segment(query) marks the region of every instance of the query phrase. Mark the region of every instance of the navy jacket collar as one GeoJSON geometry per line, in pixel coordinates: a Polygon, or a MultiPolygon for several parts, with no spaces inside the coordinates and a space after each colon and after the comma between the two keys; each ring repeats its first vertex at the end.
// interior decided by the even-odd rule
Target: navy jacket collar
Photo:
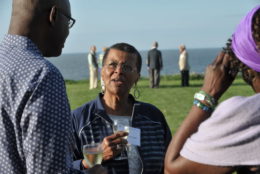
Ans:
{"type": "MultiPolygon", "coordinates": [[[[107,114],[103,105],[102,100],[103,95],[104,94],[100,93],[99,94],[97,97],[95,101],[96,101],[96,106],[97,106],[95,111],[96,115],[101,117],[110,122],[111,124],[112,122],[112,121],[108,115],[107,114]]],[[[129,95],[129,99],[133,101],[134,105],[133,108],[134,106],[133,110],[135,110],[136,105],[138,105],[138,103],[135,99],[130,93],[129,95]]]]}

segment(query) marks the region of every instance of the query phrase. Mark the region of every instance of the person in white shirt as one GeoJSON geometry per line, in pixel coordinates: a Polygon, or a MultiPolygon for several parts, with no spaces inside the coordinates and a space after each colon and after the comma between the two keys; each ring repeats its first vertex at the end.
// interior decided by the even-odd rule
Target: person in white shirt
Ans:
{"type": "Polygon", "coordinates": [[[97,88],[98,82],[98,66],[96,56],[96,47],[94,44],[92,47],[91,45],[90,51],[88,55],[88,56],[89,72],[90,70],[89,76],[90,84],[89,89],[92,89],[97,88]]]}
{"type": "Polygon", "coordinates": [[[179,48],[180,53],[179,62],[179,67],[181,74],[181,85],[184,86],[189,86],[189,71],[190,67],[188,61],[188,53],[187,53],[185,45],[180,45],[179,48]]]}
{"type": "MultiPolygon", "coordinates": [[[[98,61],[98,65],[100,69],[101,72],[103,60],[104,54],[107,48],[108,47],[103,47],[102,49],[102,53],[99,54],[98,61]]],[[[105,88],[104,84],[104,80],[103,82],[101,75],[100,77],[100,82],[102,93],[105,89],[103,88],[105,88]]]]}

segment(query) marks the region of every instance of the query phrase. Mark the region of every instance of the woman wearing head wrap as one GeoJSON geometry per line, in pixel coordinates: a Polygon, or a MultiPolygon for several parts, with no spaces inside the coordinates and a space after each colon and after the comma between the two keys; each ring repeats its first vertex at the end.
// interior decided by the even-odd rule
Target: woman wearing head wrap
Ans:
{"type": "Polygon", "coordinates": [[[168,148],[165,160],[165,174],[180,174],[230,174],[235,171],[239,174],[252,173],[259,173],[260,159],[260,78],[260,6],[257,6],[247,14],[238,26],[236,30],[224,51],[219,54],[212,64],[207,67],[203,86],[199,92],[194,95],[194,103],[188,115],[173,138],[168,148]],[[254,96],[245,97],[239,96],[233,97],[223,102],[215,109],[217,101],[233,82],[238,71],[241,71],[244,79],[252,88],[255,92],[254,96]]]}

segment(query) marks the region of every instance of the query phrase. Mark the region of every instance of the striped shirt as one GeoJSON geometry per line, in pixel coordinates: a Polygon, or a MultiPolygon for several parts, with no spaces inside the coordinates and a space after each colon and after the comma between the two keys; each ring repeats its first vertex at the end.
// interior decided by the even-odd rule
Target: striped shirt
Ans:
{"type": "MultiPolygon", "coordinates": [[[[137,147],[139,155],[142,170],[141,171],[142,174],[162,174],[164,169],[164,157],[169,143],[171,139],[171,133],[163,114],[154,106],[150,104],[136,101],[130,94],[130,100],[134,100],[133,114],[131,118],[130,126],[141,129],[141,146],[137,147]]],[[[78,108],[72,112],[73,122],[74,135],[75,139],[74,148],[74,164],[80,164],[79,160],[83,159],[82,150],[83,145],[92,142],[102,142],[105,137],[113,134],[113,122],[110,118],[106,113],[102,104],[101,100],[102,94],[100,94],[97,99],[89,102],[78,108]]],[[[124,174],[129,173],[128,160],[118,160],[112,159],[112,160],[103,161],[102,165],[106,167],[109,171],[109,174],[124,174]]],[[[79,168],[79,166],[74,165],[74,166],[79,168]]]]}

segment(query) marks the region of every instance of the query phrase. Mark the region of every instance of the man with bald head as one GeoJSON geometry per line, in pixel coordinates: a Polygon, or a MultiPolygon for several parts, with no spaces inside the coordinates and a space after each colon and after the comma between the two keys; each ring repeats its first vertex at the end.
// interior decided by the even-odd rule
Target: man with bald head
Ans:
{"type": "Polygon", "coordinates": [[[83,173],[71,170],[71,155],[69,147],[69,142],[71,131],[71,127],[70,110],[63,78],[58,69],[43,57],[60,56],[70,29],[75,22],[70,13],[70,5],[68,0],[13,0],[12,13],[9,30],[0,45],[0,140],[0,174],[56,174],[83,173]]]}

